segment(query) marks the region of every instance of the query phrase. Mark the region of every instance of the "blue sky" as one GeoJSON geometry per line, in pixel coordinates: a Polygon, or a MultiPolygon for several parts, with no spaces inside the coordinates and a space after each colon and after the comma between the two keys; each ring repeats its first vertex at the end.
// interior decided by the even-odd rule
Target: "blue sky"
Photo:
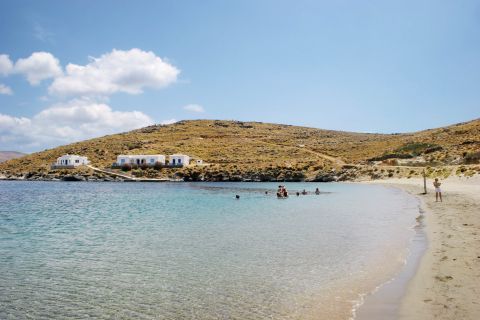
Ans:
{"type": "Polygon", "coordinates": [[[0,139],[0,150],[13,149],[29,152],[105,134],[119,132],[148,124],[198,118],[246,120],[302,125],[320,128],[369,132],[406,132],[435,127],[478,118],[480,113],[480,1],[470,1],[172,1],[4,1],[0,2],[0,55],[8,55],[11,66],[0,64],[0,139]],[[82,72],[73,74],[66,69],[67,64],[82,66],[82,72]]]}

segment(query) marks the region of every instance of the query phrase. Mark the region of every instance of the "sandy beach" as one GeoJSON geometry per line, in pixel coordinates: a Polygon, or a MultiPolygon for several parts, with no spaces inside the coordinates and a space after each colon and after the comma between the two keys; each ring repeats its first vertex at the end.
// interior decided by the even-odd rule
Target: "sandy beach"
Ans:
{"type": "MultiPolygon", "coordinates": [[[[480,294],[480,177],[468,178],[452,177],[442,181],[443,202],[436,202],[431,179],[427,180],[428,195],[421,195],[423,188],[423,179],[393,179],[373,182],[399,187],[416,196],[420,199],[424,210],[424,226],[428,241],[428,245],[413,275],[406,286],[406,293],[400,301],[396,318],[403,319],[478,319],[480,315],[480,302],[478,298],[480,294]]],[[[382,303],[382,299],[374,298],[374,294],[366,299],[365,304],[382,303]]],[[[378,310],[389,306],[377,306],[378,310]]]]}

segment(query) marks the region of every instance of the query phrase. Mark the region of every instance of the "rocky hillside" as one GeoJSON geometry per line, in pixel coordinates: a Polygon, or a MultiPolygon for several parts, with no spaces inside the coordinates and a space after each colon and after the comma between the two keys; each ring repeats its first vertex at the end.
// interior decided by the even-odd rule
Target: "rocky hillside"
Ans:
{"type": "Polygon", "coordinates": [[[375,134],[346,132],[285,125],[251,122],[205,120],[183,121],[169,125],[152,126],[124,133],[107,136],[71,144],[32,154],[0,164],[0,171],[6,176],[42,176],[59,174],[50,170],[50,165],[60,155],[68,153],[88,156],[94,166],[101,168],[109,167],[116,159],[117,154],[161,154],[184,153],[203,160],[211,165],[201,168],[197,167],[176,170],[168,169],[135,169],[130,173],[137,176],[160,177],[175,177],[190,180],[283,180],[328,179],[333,173],[371,170],[371,165],[398,166],[394,173],[406,171],[408,167],[437,167],[447,165],[474,165],[479,163],[480,155],[480,119],[446,127],[405,134],[375,134]]]}

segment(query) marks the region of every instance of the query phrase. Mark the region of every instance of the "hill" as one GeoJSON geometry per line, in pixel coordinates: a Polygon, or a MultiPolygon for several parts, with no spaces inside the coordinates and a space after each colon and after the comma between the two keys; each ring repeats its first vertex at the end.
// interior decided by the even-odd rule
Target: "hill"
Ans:
{"type": "Polygon", "coordinates": [[[5,162],[5,161],[21,157],[25,155],[24,153],[12,151],[0,151],[0,163],[5,162]]]}
{"type": "Polygon", "coordinates": [[[155,125],[136,130],[75,143],[32,154],[0,164],[0,172],[7,176],[33,175],[40,176],[59,174],[51,171],[49,166],[59,156],[68,153],[88,156],[95,167],[104,168],[108,167],[115,161],[118,154],[163,154],[184,153],[203,160],[211,165],[203,168],[148,170],[137,169],[131,173],[138,176],[161,177],[179,177],[188,180],[206,179],[211,180],[330,180],[331,176],[343,174],[345,179],[357,178],[360,171],[373,177],[380,174],[373,169],[373,165],[398,166],[394,174],[404,174],[406,169],[412,167],[438,167],[448,165],[476,164],[479,160],[480,144],[480,119],[441,128],[431,129],[413,133],[397,134],[378,134],[346,132],[267,123],[214,120],[203,120],[183,121],[168,125],[155,125]]]}

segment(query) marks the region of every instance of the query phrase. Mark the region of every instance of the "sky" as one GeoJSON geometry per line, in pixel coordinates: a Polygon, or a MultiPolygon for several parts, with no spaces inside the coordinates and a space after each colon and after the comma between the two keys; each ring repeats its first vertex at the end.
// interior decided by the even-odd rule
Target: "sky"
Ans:
{"type": "Polygon", "coordinates": [[[480,1],[312,1],[308,0],[286,1],[277,0],[199,1],[163,0],[153,1],[1,0],[0,5],[0,150],[34,152],[76,141],[129,130],[153,124],[165,124],[187,119],[217,119],[270,122],[349,131],[391,133],[421,130],[480,118],[480,1]]]}

